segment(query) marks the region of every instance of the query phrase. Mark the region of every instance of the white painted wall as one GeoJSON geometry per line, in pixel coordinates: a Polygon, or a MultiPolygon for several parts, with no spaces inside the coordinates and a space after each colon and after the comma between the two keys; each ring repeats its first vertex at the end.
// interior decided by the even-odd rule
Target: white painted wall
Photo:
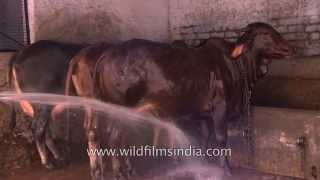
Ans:
{"type": "Polygon", "coordinates": [[[249,23],[259,21],[267,22],[271,24],[282,33],[284,37],[292,42],[299,50],[300,55],[320,55],[320,0],[273,0],[53,0],[28,0],[29,17],[30,21],[31,37],[32,41],[43,39],[50,39],[84,43],[88,43],[102,41],[117,42],[134,38],[141,38],[159,41],[167,41],[177,39],[181,39],[193,42],[208,38],[214,36],[220,36],[232,40],[236,40],[238,30],[249,23]]]}
{"type": "Polygon", "coordinates": [[[32,41],[43,39],[50,39],[77,42],[91,42],[106,41],[115,42],[135,38],[142,38],[161,41],[167,41],[169,38],[168,29],[168,4],[169,0],[87,0],[29,0],[28,8],[29,14],[31,37],[32,41]]]}

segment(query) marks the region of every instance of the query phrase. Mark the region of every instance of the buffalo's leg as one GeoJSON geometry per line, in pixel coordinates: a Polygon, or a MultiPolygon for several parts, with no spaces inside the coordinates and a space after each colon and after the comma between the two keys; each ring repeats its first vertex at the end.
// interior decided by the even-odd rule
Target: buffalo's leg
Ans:
{"type": "Polygon", "coordinates": [[[99,135],[97,129],[98,125],[98,121],[95,118],[93,114],[92,108],[85,106],[85,111],[84,128],[86,129],[88,142],[88,152],[90,163],[90,167],[91,179],[94,180],[104,180],[104,170],[103,155],[99,152],[102,151],[100,140],[102,140],[97,136],[99,135]]]}
{"type": "MultiPolygon", "coordinates": [[[[143,104],[138,106],[138,107],[135,108],[137,112],[145,113],[149,113],[148,112],[154,115],[156,114],[156,111],[157,107],[154,103],[148,102],[144,102],[143,104]]],[[[153,146],[157,146],[159,143],[159,139],[161,128],[157,127],[155,127],[154,130],[153,142],[153,146]]]]}
{"type": "MultiPolygon", "coordinates": [[[[130,158],[129,156],[121,156],[120,159],[120,172],[125,179],[130,179],[131,177],[136,175],[135,171],[131,163],[130,158]]],[[[125,143],[124,138],[121,133],[120,135],[119,133],[119,139],[118,137],[119,145],[118,147],[124,149],[125,147],[125,143]]]]}
{"type": "Polygon", "coordinates": [[[112,156],[111,158],[112,164],[112,168],[115,180],[129,179],[132,177],[136,175],[136,173],[132,165],[129,157],[118,157],[112,156]]]}
{"type": "Polygon", "coordinates": [[[55,163],[59,163],[58,165],[62,165],[60,164],[61,162],[63,166],[64,163],[64,160],[55,144],[53,139],[52,136],[50,129],[48,128],[47,132],[45,134],[45,141],[46,145],[52,154],[55,160],[55,163]]]}
{"type": "Polygon", "coordinates": [[[159,138],[161,129],[159,127],[155,127],[154,129],[153,142],[153,146],[155,146],[155,147],[159,145],[159,138]]]}
{"type": "Polygon", "coordinates": [[[136,174],[133,168],[129,157],[114,157],[113,162],[114,160],[113,168],[115,172],[115,179],[118,180],[126,179],[126,180],[131,178],[136,175],[136,174]]]}
{"type": "MultiPolygon", "coordinates": [[[[66,128],[66,134],[64,139],[67,144],[70,145],[71,140],[71,136],[70,117],[70,111],[67,107],[67,105],[65,102],[64,104],[60,104],[56,105],[52,108],[50,117],[51,117],[52,122],[56,122],[57,121],[60,114],[64,111],[66,111],[66,125],[65,130],[66,128]]],[[[56,147],[54,141],[53,143],[51,133],[48,137],[48,141],[47,145],[50,150],[53,154],[55,158],[57,158],[58,162],[64,163],[68,163],[70,161],[71,151],[71,147],[69,146],[65,147],[65,153],[63,157],[59,155],[59,152],[56,147]]]]}
{"type": "Polygon", "coordinates": [[[134,176],[136,176],[136,173],[132,165],[129,157],[125,157],[125,160],[124,160],[128,171],[129,177],[134,176]]]}
{"type": "Polygon", "coordinates": [[[96,132],[93,131],[95,130],[89,130],[88,135],[88,149],[90,153],[89,156],[90,162],[90,166],[91,176],[92,180],[104,180],[104,174],[103,159],[103,155],[98,153],[101,149],[100,143],[98,140],[96,132]]]}
{"type": "Polygon", "coordinates": [[[54,165],[53,165],[51,161],[50,163],[49,156],[46,146],[46,139],[45,135],[48,125],[48,119],[46,119],[46,114],[48,111],[48,107],[43,107],[40,105],[36,106],[35,106],[37,111],[36,112],[36,116],[34,121],[32,124],[35,140],[38,152],[39,153],[42,165],[47,168],[50,169],[54,168],[54,165]]]}
{"type": "Polygon", "coordinates": [[[38,138],[44,137],[45,133],[46,129],[47,130],[50,117],[49,118],[50,112],[50,111],[49,107],[45,106],[37,105],[36,108],[36,115],[35,120],[32,125],[34,132],[35,137],[38,138]]]}
{"type": "MultiPolygon", "coordinates": [[[[116,180],[124,179],[125,177],[125,175],[123,173],[123,172],[125,168],[124,164],[121,164],[121,158],[119,154],[115,154],[111,156],[111,162],[113,177],[116,180]]],[[[112,125],[109,140],[109,146],[111,150],[116,150],[116,148],[120,148],[122,143],[121,136],[117,127],[115,123],[112,123],[112,125]]],[[[120,152],[115,152],[118,153],[120,152]]]]}
{"type": "Polygon", "coordinates": [[[120,171],[121,165],[120,160],[116,157],[113,156],[111,157],[112,167],[114,178],[116,180],[121,179],[122,177],[122,175],[120,171]]]}
{"type": "Polygon", "coordinates": [[[46,168],[49,169],[53,169],[54,167],[54,166],[49,160],[49,158],[45,143],[45,137],[41,137],[43,138],[37,138],[36,141],[37,150],[39,154],[41,161],[42,165],[46,168]]]}
{"type": "Polygon", "coordinates": [[[209,137],[210,137],[209,133],[208,124],[206,120],[200,120],[200,144],[201,148],[206,149],[208,147],[209,137]]]}
{"type": "Polygon", "coordinates": [[[47,146],[48,148],[52,154],[55,160],[57,160],[61,161],[62,159],[55,144],[52,139],[51,134],[49,127],[50,115],[50,111],[51,109],[47,106],[43,106],[39,105],[37,108],[37,115],[35,120],[33,124],[34,133],[37,147],[41,160],[42,164],[47,168],[53,168],[53,164],[51,163],[49,159],[49,155],[47,151],[47,146]]]}
{"type": "MultiPolygon", "coordinates": [[[[215,105],[212,116],[213,117],[214,125],[216,140],[217,148],[222,149],[226,149],[227,147],[227,132],[226,105],[225,101],[221,101],[215,105]]],[[[220,158],[220,166],[224,169],[225,173],[231,175],[231,171],[227,155],[221,155],[220,158]]]]}
{"type": "Polygon", "coordinates": [[[17,104],[13,103],[11,105],[11,118],[9,124],[10,131],[11,130],[13,130],[16,126],[16,111],[17,113],[16,105],[17,104]]]}
{"type": "Polygon", "coordinates": [[[109,128],[110,134],[108,144],[109,142],[109,148],[117,154],[115,154],[111,155],[110,160],[111,158],[111,162],[113,174],[114,179],[117,180],[130,179],[131,177],[136,175],[136,174],[132,165],[129,157],[125,156],[122,156],[121,151],[114,151],[121,148],[124,149],[125,147],[125,138],[117,125],[117,122],[115,122],[111,123],[112,127],[109,128]]]}
{"type": "MultiPolygon", "coordinates": [[[[168,144],[169,148],[173,149],[175,146],[177,142],[175,140],[175,134],[172,133],[172,131],[169,131],[167,132],[168,136],[167,134],[168,138],[168,144]]],[[[175,122],[175,120],[171,118],[167,118],[166,121],[171,123],[174,122],[175,122]]],[[[174,159],[176,159],[176,156],[174,156],[174,159]]]]}

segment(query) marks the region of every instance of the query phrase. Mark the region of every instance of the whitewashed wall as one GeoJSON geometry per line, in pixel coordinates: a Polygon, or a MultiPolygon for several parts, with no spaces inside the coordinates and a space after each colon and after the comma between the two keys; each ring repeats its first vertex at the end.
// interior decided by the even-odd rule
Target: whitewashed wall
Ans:
{"type": "Polygon", "coordinates": [[[142,38],[161,41],[167,41],[169,36],[168,33],[168,4],[169,0],[53,0],[28,0],[28,6],[30,23],[31,37],[32,41],[43,39],[50,39],[77,42],[91,42],[106,41],[115,42],[135,38],[142,38]]]}
{"type": "Polygon", "coordinates": [[[237,31],[249,23],[259,21],[267,22],[271,24],[282,33],[285,38],[292,42],[299,50],[300,55],[320,55],[320,0],[53,0],[29,0],[28,6],[32,41],[43,39],[51,39],[78,42],[89,42],[106,41],[115,42],[135,38],[141,38],[160,41],[165,41],[177,39],[182,39],[193,43],[214,36],[218,36],[233,40],[238,36],[237,31]]]}

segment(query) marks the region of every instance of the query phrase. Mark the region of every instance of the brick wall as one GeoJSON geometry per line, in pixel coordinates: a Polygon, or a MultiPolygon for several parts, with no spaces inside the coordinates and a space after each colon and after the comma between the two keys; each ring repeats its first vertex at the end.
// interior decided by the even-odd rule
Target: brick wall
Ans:
{"type": "Polygon", "coordinates": [[[223,37],[232,41],[236,39],[239,35],[238,30],[249,23],[257,21],[261,21],[269,23],[282,33],[285,39],[289,40],[292,44],[298,47],[300,55],[320,55],[320,0],[170,0],[169,8],[170,30],[171,39],[181,39],[185,40],[190,44],[195,45],[199,43],[201,39],[205,39],[214,36],[223,37]]]}

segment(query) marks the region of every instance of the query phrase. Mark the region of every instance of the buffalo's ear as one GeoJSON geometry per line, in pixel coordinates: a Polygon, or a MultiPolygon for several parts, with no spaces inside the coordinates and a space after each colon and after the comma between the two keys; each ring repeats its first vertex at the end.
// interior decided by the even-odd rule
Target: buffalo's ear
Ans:
{"type": "Polygon", "coordinates": [[[251,30],[251,28],[252,27],[248,26],[237,30],[236,32],[239,33],[243,33],[247,32],[251,30]]]}
{"type": "Polygon", "coordinates": [[[244,53],[245,49],[245,44],[238,44],[240,45],[236,45],[232,51],[231,53],[231,57],[236,58],[237,58],[244,53]]]}

